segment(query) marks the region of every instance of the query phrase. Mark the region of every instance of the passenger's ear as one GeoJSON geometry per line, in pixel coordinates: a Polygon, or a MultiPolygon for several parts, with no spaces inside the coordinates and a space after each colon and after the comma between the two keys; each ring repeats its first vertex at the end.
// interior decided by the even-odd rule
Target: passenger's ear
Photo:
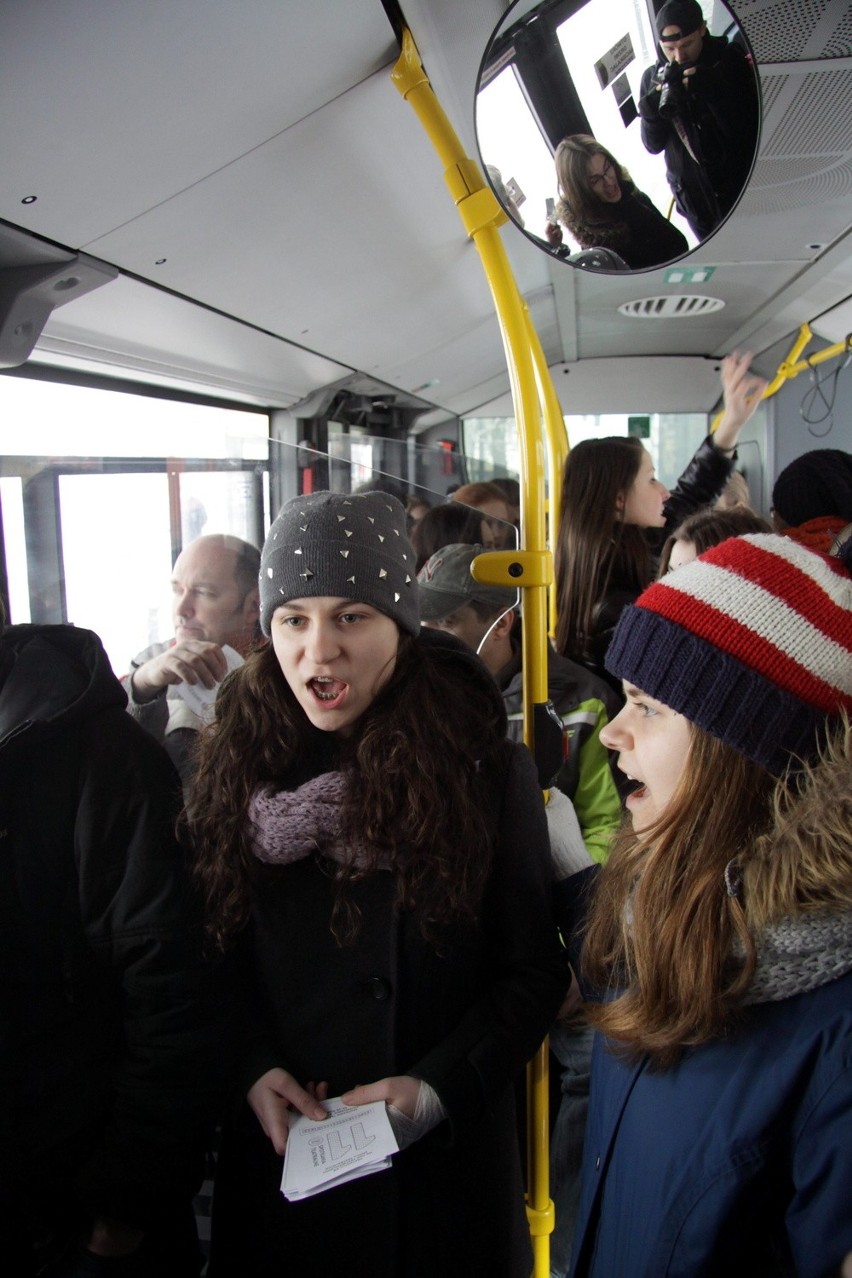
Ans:
{"type": "Polygon", "coordinates": [[[499,617],[493,628],[492,633],[495,637],[502,638],[511,632],[515,622],[516,614],[515,609],[510,609],[499,617]]]}
{"type": "Polygon", "coordinates": [[[245,616],[247,624],[253,624],[259,621],[260,613],[259,592],[259,588],[253,588],[247,595],[244,602],[244,606],[245,616]]]}
{"type": "Polygon", "coordinates": [[[617,493],[616,500],[616,515],[622,515],[624,512],[626,500],[626,495],[624,491],[617,493]]]}

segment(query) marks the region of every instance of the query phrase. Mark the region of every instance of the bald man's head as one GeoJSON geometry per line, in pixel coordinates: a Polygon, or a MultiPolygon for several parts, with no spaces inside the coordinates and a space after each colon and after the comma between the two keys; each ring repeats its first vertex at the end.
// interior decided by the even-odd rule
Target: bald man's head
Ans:
{"type": "Polygon", "coordinates": [[[259,613],[258,577],[260,558],[258,549],[238,538],[221,534],[202,536],[189,544],[178,557],[172,574],[173,616],[175,636],[177,640],[198,639],[230,646],[241,652],[247,652],[255,638],[259,613]]]}

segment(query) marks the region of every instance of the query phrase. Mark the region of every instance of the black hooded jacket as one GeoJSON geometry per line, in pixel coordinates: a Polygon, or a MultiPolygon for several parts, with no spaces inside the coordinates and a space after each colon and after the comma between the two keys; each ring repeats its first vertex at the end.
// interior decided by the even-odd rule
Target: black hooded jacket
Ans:
{"type": "Polygon", "coordinates": [[[700,240],[711,234],[733,208],[748,177],[757,147],[760,113],[757,83],[753,68],[740,46],[706,34],[694,74],[680,93],[681,107],[674,118],[664,118],[659,112],[658,74],[668,65],[662,55],[658,63],[643,72],[638,106],[643,144],[651,154],[665,153],[667,178],[677,206],[700,240]]]}
{"type": "Polygon", "coordinates": [[[0,1198],[0,1232],[5,1236],[21,1207],[59,1197],[78,1201],[82,1215],[107,1217],[144,1230],[191,1197],[197,1184],[203,1136],[214,1111],[227,1067],[212,971],[200,963],[175,827],[178,782],[164,751],[125,713],[126,700],[95,634],[72,626],[8,626],[0,637],[0,1198]]]}

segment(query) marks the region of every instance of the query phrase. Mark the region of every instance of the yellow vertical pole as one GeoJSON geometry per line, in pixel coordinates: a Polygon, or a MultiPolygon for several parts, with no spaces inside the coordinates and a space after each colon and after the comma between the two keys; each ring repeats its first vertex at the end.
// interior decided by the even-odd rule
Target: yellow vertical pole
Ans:
{"type": "MultiPolygon", "coordinates": [[[[549,480],[546,513],[546,536],[551,552],[555,551],[561,511],[562,481],[565,461],[569,450],[569,443],[562,411],[546,362],[539,338],[525,305],[528,335],[533,358],[537,385],[543,416],[549,480]]],[[[549,634],[554,637],[558,604],[555,579],[549,587],[549,634]]]]}
{"type": "MultiPolygon", "coordinates": [[[[444,167],[444,177],[467,232],[476,245],[490,287],[504,345],[519,436],[521,460],[521,550],[492,553],[475,560],[471,569],[478,578],[523,589],[523,664],[524,736],[528,745],[533,746],[533,706],[547,701],[547,592],[552,580],[552,560],[546,545],[544,507],[544,458],[540,426],[540,405],[529,335],[529,321],[496,227],[506,219],[475,163],[466,156],[428,81],[409,32],[404,31],[401,55],[391,74],[395,86],[417,114],[444,167]]],[[[534,1116],[531,1141],[534,1151],[529,1170],[527,1209],[533,1245],[535,1278],[549,1277],[549,1236],[554,1224],[548,1184],[547,1049],[545,1041],[530,1069],[528,1083],[534,1116]]]]}

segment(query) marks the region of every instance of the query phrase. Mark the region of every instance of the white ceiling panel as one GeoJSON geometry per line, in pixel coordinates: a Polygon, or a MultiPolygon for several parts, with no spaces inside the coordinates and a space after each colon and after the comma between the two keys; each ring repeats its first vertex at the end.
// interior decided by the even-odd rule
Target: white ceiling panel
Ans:
{"type": "MultiPolygon", "coordinates": [[[[39,344],[42,355],[144,373],[273,404],[290,405],[354,371],[430,400],[444,411],[471,412],[509,387],[500,337],[485,275],[444,185],[441,165],[412,109],[397,93],[388,75],[398,49],[380,0],[0,0],[0,105],[4,127],[0,218],[73,251],[83,250],[130,275],[63,306],[48,321],[39,344]]],[[[618,356],[716,356],[743,339],[770,346],[805,319],[838,303],[849,290],[845,262],[852,179],[852,73],[847,0],[734,0],[762,71],[766,121],[752,186],[728,223],[689,260],[717,267],[702,291],[723,297],[725,309],[695,321],[637,322],[618,316],[618,303],[652,292],[677,293],[690,285],[665,285],[663,271],[613,277],[580,272],[553,260],[512,225],[501,236],[550,363],[595,360],[597,385],[605,361],[618,356]]],[[[475,154],[473,110],[477,71],[488,37],[506,7],[502,0],[403,0],[401,4],[439,99],[471,157],[475,154]]],[[[681,409],[690,380],[677,376],[681,409]]]]}
{"type": "Polygon", "coordinates": [[[377,0],[309,0],[244,0],[240,3],[184,0],[5,0],[0,11],[0,119],[4,120],[3,171],[0,215],[40,234],[79,247],[145,212],[280,134],[395,58],[396,46],[388,20],[377,0]],[[37,203],[22,208],[21,198],[36,194],[37,203]]]}
{"type": "MultiPolygon", "coordinates": [[[[669,413],[689,411],[710,412],[719,398],[719,360],[699,357],[620,357],[612,359],[598,358],[550,365],[550,371],[565,414],[654,412],[669,413]]],[[[512,414],[511,398],[505,394],[484,407],[483,415],[512,414]]]]}
{"type": "Polygon", "coordinates": [[[439,163],[413,113],[382,72],[254,151],[110,234],[90,243],[88,252],[239,317],[397,384],[398,369],[416,352],[429,352],[486,323],[499,342],[492,306],[477,255],[444,188],[439,163]],[[324,165],[313,168],[310,186],[295,179],[304,167],[304,155],[323,153],[324,165]],[[389,155],[393,155],[393,183],[388,182],[389,155]]]}
{"type": "Polygon", "coordinates": [[[348,375],[352,370],[302,348],[285,342],[180,298],[165,294],[135,280],[122,278],[55,311],[43,329],[39,352],[54,357],[53,362],[74,367],[99,365],[97,370],[117,375],[127,371],[170,384],[211,391],[270,406],[288,407],[315,390],[348,375]]]}

